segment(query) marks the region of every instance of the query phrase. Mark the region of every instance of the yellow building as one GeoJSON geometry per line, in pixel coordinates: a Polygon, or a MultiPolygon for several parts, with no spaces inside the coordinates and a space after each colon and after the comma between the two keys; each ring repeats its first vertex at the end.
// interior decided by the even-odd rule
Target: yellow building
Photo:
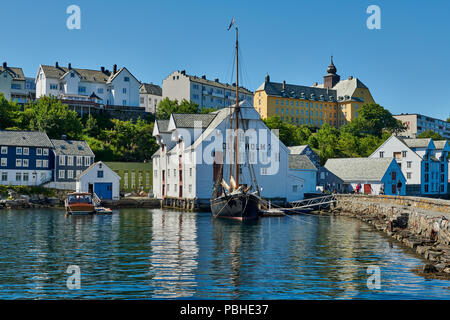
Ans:
{"type": "Polygon", "coordinates": [[[279,116],[283,121],[291,123],[295,125],[311,125],[319,127],[325,123],[327,123],[335,127],[339,127],[358,116],[358,111],[364,103],[374,103],[373,98],[368,88],[357,78],[350,77],[346,80],[340,80],[340,76],[336,74],[336,68],[331,57],[331,63],[324,78],[323,84],[316,83],[312,86],[305,86],[288,84],[284,81],[281,83],[271,82],[269,75],[266,76],[265,81],[255,92],[254,97],[254,107],[260,114],[263,119],[268,117],[279,116]]]}

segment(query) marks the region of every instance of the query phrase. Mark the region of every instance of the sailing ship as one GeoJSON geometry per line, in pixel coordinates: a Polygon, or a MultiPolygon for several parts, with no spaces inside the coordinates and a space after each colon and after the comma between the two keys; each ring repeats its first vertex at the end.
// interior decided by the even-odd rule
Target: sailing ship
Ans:
{"type": "MultiPolygon", "coordinates": [[[[215,218],[229,218],[243,221],[254,220],[258,219],[259,215],[261,198],[252,166],[248,163],[250,173],[254,178],[255,190],[251,192],[253,185],[240,184],[240,174],[241,166],[238,162],[238,153],[239,147],[238,130],[244,126],[240,123],[239,90],[239,63],[238,54],[239,50],[238,37],[238,28],[236,25],[236,105],[230,108],[229,122],[230,128],[234,130],[234,178],[232,174],[231,156],[229,159],[230,163],[229,174],[229,185],[223,178],[223,160],[216,177],[212,197],[210,200],[211,210],[215,218]]],[[[234,23],[234,18],[228,28],[228,31],[234,23]]]]}

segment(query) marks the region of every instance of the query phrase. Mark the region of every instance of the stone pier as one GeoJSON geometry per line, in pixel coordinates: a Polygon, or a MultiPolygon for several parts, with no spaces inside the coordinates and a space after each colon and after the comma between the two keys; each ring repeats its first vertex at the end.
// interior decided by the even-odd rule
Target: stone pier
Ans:
{"type": "Polygon", "coordinates": [[[415,197],[359,195],[337,195],[337,203],[333,212],[340,215],[356,217],[372,225],[379,231],[383,231],[414,250],[421,256],[430,262],[424,266],[422,273],[433,273],[450,279],[450,201],[446,200],[415,197]]]}

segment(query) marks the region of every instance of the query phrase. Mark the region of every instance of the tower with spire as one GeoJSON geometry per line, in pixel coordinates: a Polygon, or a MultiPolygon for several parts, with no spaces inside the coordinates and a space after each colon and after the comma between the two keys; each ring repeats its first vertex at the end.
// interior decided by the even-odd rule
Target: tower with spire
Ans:
{"type": "Polygon", "coordinates": [[[327,69],[327,73],[324,77],[324,85],[323,83],[324,88],[328,88],[330,89],[334,87],[340,80],[340,76],[337,74],[337,70],[333,62],[333,56],[331,56],[331,62],[327,69]]]}

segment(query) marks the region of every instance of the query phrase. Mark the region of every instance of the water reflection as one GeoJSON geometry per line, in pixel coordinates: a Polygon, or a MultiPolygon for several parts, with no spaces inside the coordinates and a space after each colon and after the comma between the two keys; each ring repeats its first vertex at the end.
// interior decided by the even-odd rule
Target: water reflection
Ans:
{"type": "Polygon", "coordinates": [[[152,274],[153,284],[153,298],[179,298],[192,296],[196,286],[195,275],[195,271],[197,267],[198,254],[196,222],[196,213],[190,213],[172,212],[162,211],[154,211],[152,215],[153,222],[152,227],[152,254],[150,259],[151,265],[150,273],[152,274]]]}
{"type": "Polygon", "coordinates": [[[346,217],[326,217],[307,215],[263,219],[250,225],[228,220],[212,219],[210,213],[185,213],[159,210],[131,209],[109,216],[65,217],[63,210],[0,211],[0,299],[26,298],[37,299],[85,298],[110,299],[188,298],[245,299],[450,299],[449,281],[429,280],[416,276],[410,270],[422,263],[416,256],[364,223],[346,217]],[[80,290],[68,290],[66,286],[68,265],[79,265],[82,277],[80,290]],[[366,271],[370,265],[379,266],[381,271],[381,290],[368,290],[366,283],[369,276],[366,271]]]}

